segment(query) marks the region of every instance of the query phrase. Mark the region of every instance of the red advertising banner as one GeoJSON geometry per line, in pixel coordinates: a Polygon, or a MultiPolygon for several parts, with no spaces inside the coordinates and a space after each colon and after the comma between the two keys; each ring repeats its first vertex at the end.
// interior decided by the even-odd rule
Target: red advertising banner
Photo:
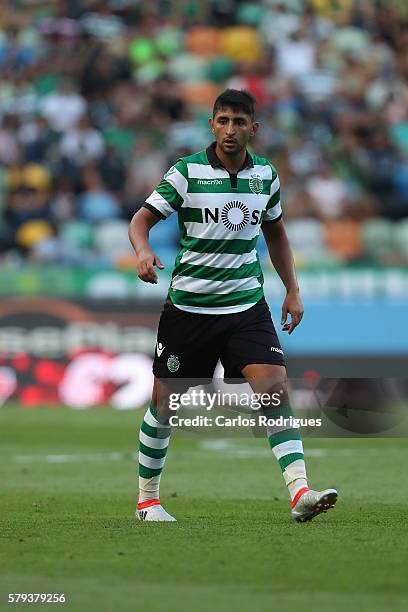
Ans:
{"type": "Polygon", "coordinates": [[[152,383],[152,363],[160,305],[156,303],[145,306],[129,300],[125,302],[93,300],[73,301],[44,297],[13,297],[0,300],[0,404],[14,400],[28,407],[63,404],[79,409],[105,404],[121,409],[137,408],[149,399],[152,383]]]}

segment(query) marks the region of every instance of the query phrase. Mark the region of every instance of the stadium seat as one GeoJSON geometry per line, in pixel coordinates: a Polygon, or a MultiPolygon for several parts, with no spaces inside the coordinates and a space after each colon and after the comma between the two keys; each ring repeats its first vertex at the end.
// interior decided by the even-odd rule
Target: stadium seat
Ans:
{"type": "Polygon", "coordinates": [[[16,233],[16,241],[18,245],[26,249],[31,249],[41,242],[49,238],[53,235],[53,229],[51,225],[48,221],[41,219],[32,219],[22,224],[18,229],[16,233]]]}
{"type": "Polygon", "coordinates": [[[157,224],[151,229],[149,237],[149,244],[153,250],[160,250],[164,248],[168,248],[173,249],[177,248],[179,235],[179,231],[177,215],[173,214],[164,221],[157,224]]]}
{"type": "Polygon", "coordinates": [[[407,257],[408,255],[408,219],[404,219],[399,221],[394,224],[393,241],[398,251],[407,257]]]}
{"type": "Polygon", "coordinates": [[[305,218],[303,219],[296,219],[285,221],[285,227],[294,253],[295,259],[299,264],[310,263],[316,263],[324,261],[326,264],[329,254],[326,248],[324,238],[324,229],[321,222],[312,218],[305,218]]]}
{"type": "Polygon", "coordinates": [[[66,243],[74,247],[81,248],[85,248],[92,247],[94,239],[92,226],[89,222],[82,220],[70,220],[61,224],[60,229],[60,236],[66,243]]]}
{"type": "Polygon", "coordinates": [[[207,58],[216,56],[221,54],[220,45],[220,34],[219,29],[207,26],[194,26],[188,31],[185,38],[184,43],[186,50],[196,55],[207,58]]]}
{"type": "Polygon", "coordinates": [[[168,69],[170,76],[181,83],[201,83],[205,77],[205,74],[207,63],[204,59],[196,55],[189,53],[179,53],[170,58],[168,69]]]}
{"type": "MultiPolygon", "coordinates": [[[[158,256],[169,274],[173,269],[178,250],[177,247],[162,246],[158,249],[153,249],[158,256]]],[[[136,271],[136,256],[134,252],[118,255],[115,259],[114,264],[115,269],[126,271],[136,271]]]]}
{"type": "Polygon", "coordinates": [[[194,107],[205,108],[210,108],[215,99],[220,92],[219,86],[209,81],[203,81],[199,83],[187,83],[182,86],[183,97],[186,102],[194,107]]]}
{"type": "Polygon", "coordinates": [[[95,246],[100,253],[115,259],[120,256],[132,251],[132,248],[128,236],[128,222],[123,220],[111,220],[103,223],[95,228],[94,234],[95,246]]]}
{"type": "Polygon", "coordinates": [[[255,29],[244,25],[238,25],[225,28],[220,33],[222,54],[232,59],[237,62],[241,62],[245,64],[251,64],[259,61],[262,57],[263,49],[261,36],[255,29]]]}
{"type": "Polygon", "coordinates": [[[222,83],[232,75],[234,70],[234,63],[229,58],[223,57],[216,57],[213,61],[209,62],[207,67],[206,74],[206,78],[215,83],[222,83]]]}
{"type": "Polygon", "coordinates": [[[363,248],[360,223],[352,220],[337,220],[335,221],[327,221],[325,224],[325,236],[327,248],[334,254],[344,260],[351,260],[359,258],[363,253],[363,248]]]}
{"type": "Polygon", "coordinates": [[[173,247],[169,246],[165,246],[160,248],[158,252],[159,257],[163,265],[164,265],[168,272],[171,272],[174,265],[178,250],[178,248],[173,246],[173,247]]]}
{"type": "Polygon", "coordinates": [[[395,251],[395,245],[393,235],[394,224],[390,220],[377,218],[363,221],[361,226],[361,230],[364,252],[375,259],[378,260],[395,251]]]}
{"type": "Polygon", "coordinates": [[[260,233],[257,243],[256,247],[258,254],[260,262],[263,266],[264,263],[268,264],[267,257],[268,259],[268,251],[266,243],[264,237],[262,233],[260,233]]]}

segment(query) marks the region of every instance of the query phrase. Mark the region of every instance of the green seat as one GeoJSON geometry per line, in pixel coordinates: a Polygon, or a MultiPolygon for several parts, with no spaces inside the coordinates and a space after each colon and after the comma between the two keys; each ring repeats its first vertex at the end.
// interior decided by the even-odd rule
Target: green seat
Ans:
{"type": "Polygon", "coordinates": [[[206,71],[206,77],[210,80],[216,83],[222,83],[229,78],[232,74],[234,69],[234,65],[233,61],[229,58],[220,56],[216,58],[208,64],[206,71]]]}
{"type": "Polygon", "coordinates": [[[397,247],[398,251],[408,257],[408,219],[404,219],[395,223],[394,235],[394,239],[396,247],[397,247]]]}
{"type": "Polygon", "coordinates": [[[375,219],[370,219],[363,222],[361,229],[363,245],[365,253],[375,259],[381,259],[396,251],[395,245],[393,240],[394,224],[391,220],[377,218],[375,219]]]}
{"type": "Polygon", "coordinates": [[[74,247],[83,248],[87,248],[92,247],[94,241],[92,225],[85,221],[79,220],[71,220],[63,223],[60,227],[60,234],[64,241],[74,247]]]}

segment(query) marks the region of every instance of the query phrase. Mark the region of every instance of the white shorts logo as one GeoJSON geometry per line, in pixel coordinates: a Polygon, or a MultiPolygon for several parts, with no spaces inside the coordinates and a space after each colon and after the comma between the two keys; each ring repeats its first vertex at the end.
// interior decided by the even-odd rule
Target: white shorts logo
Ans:
{"type": "Polygon", "coordinates": [[[165,348],[162,344],[162,343],[159,342],[158,341],[156,349],[157,355],[159,358],[163,352],[165,348]]]}
{"type": "Polygon", "coordinates": [[[283,350],[275,347],[271,347],[271,351],[273,351],[279,353],[283,355],[283,350]]]}

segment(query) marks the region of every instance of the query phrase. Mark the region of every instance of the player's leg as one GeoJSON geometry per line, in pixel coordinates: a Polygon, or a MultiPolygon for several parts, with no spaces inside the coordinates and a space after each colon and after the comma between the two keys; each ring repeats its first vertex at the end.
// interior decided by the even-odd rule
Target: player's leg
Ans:
{"type": "Polygon", "coordinates": [[[272,451],[280,466],[291,499],[292,513],[293,518],[299,522],[310,520],[321,512],[325,512],[337,502],[337,492],[334,488],[321,491],[316,491],[309,489],[308,485],[303,445],[299,428],[291,426],[291,418],[293,414],[289,401],[286,382],[286,370],[284,366],[271,364],[247,364],[242,370],[243,376],[247,379],[255,393],[278,397],[280,398],[279,405],[273,406],[271,401],[265,411],[268,417],[275,419],[283,417],[285,425],[267,427],[267,436],[272,451]]]}
{"type": "Polygon", "coordinates": [[[181,388],[179,384],[169,384],[155,377],[152,395],[140,429],[139,438],[139,494],[137,508],[137,519],[149,521],[176,521],[173,517],[165,511],[160,502],[160,483],[170,439],[171,430],[169,419],[171,412],[169,408],[169,397],[172,392],[184,392],[186,387],[181,388]]]}
{"type": "MultiPolygon", "coordinates": [[[[281,401],[274,416],[291,417],[292,412],[288,399],[286,385],[286,373],[284,355],[266,302],[263,298],[256,305],[231,319],[232,323],[230,338],[222,356],[222,361],[228,378],[240,376],[247,378],[256,393],[274,393],[282,388],[281,401]]],[[[307,479],[302,442],[299,429],[285,427],[275,430],[268,430],[268,437],[272,450],[280,465],[292,502],[292,516],[299,521],[308,520],[335,502],[338,496],[334,489],[321,492],[308,491],[307,479]]]]}
{"type": "Polygon", "coordinates": [[[215,319],[212,315],[202,315],[183,311],[169,304],[165,304],[159,323],[155,360],[153,364],[154,384],[152,399],[144,417],[140,432],[139,467],[139,501],[136,515],[142,520],[153,521],[163,521],[176,520],[165,512],[160,503],[159,486],[170,439],[171,428],[168,420],[171,413],[169,399],[171,393],[183,394],[190,386],[201,384],[203,378],[211,380],[218,358],[218,348],[213,336],[216,332],[215,319]]]}
{"type": "MultiPolygon", "coordinates": [[[[274,455],[278,461],[292,501],[300,492],[308,487],[302,440],[299,429],[286,426],[267,428],[267,435],[270,446],[274,455]]],[[[284,365],[261,364],[248,364],[242,370],[243,376],[248,380],[254,393],[261,394],[271,397],[277,393],[281,401],[278,406],[273,406],[267,401],[262,409],[266,416],[276,419],[280,417],[289,420],[293,414],[289,403],[286,384],[286,369],[284,365]]]]}

